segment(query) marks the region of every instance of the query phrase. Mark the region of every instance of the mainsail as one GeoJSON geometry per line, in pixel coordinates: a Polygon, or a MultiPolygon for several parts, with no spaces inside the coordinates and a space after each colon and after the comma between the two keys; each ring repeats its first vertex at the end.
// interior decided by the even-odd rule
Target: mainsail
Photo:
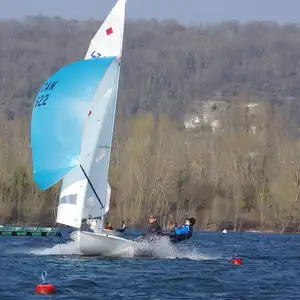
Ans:
{"type": "MultiPolygon", "coordinates": [[[[70,171],[65,177],[63,181],[58,208],[57,219],[57,223],[65,224],[70,226],[79,228],[81,224],[81,219],[79,226],[78,219],[78,214],[77,210],[80,210],[82,219],[103,217],[109,210],[111,189],[107,181],[115,112],[119,78],[119,66],[108,72],[103,80],[103,83],[97,92],[98,97],[104,97],[102,102],[93,101],[89,109],[89,116],[86,123],[85,132],[82,143],[82,151],[92,157],[88,170],[91,180],[90,184],[81,168],[76,168],[70,171]],[[77,203],[83,203],[74,208],[74,199],[77,199],[77,203]],[[110,89],[106,90],[109,85],[110,89]]],[[[123,37],[124,31],[126,0],[119,0],[111,11],[90,43],[85,59],[93,59],[101,57],[122,56],[123,37]]]]}

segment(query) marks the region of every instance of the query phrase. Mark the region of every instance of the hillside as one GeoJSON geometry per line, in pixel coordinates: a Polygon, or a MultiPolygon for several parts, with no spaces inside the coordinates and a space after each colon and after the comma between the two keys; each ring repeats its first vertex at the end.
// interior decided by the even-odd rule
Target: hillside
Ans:
{"type": "MultiPolygon", "coordinates": [[[[296,25],[281,26],[271,23],[254,22],[244,25],[234,22],[228,22],[211,26],[185,27],[173,21],[158,22],[154,21],[146,21],[130,22],[126,24],[119,107],[119,111],[125,117],[132,115],[141,110],[166,113],[173,118],[181,118],[196,107],[198,102],[209,100],[216,95],[221,95],[222,100],[229,100],[233,97],[245,92],[250,93],[252,98],[268,97],[278,104],[289,103],[294,114],[299,92],[300,69],[300,28],[296,25]]],[[[82,22],[37,16],[27,18],[21,23],[15,20],[0,22],[0,109],[11,119],[17,115],[30,113],[33,99],[41,83],[54,71],[66,64],[83,57],[90,40],[101,22],[95,21],[82,22]]]]}
{"type": "MultiPolygon", "coordinates": [[[[180,220],[186,215],[197,216],[197,226],[205,228],[243,230],[248,228],[280,230],[298,230],[300,189],[300,171],[299,142],[296,137],[299,114],[298,96],[300,77],[300,28],[294,24],[282,26],[271,23],[255,22],[244,25],[234,22],[198,27],[185,27],[173,21],[159,22],[152,20],[126,23],[118,113],[110,171],[110,180],[113,190],[112,208],[110,217],[116,221],[125,218],[127,223],[134,225],[145,224],[145,214],[151,211],[159,215],[164,223],[170,218],[180,220]],[[201,113],[203,119],[211,117],[213,128],[204,122],[190,128],[186,126],[189,116],[196,114],[195,121],[201,113]]],[[[40,191],[33,185],[29,140],[29,125],[32,103],[41,83],[53,72],[62,66],[83,57],[90,40],[102,22],[91,21],[83,22],[38,16],[26,18],[23,23],[13,20],[0,22],[0,209],[0,222],[11,220],[15,222],[44,223],[54,222],[59,189],[59,184],[45,192],[40,191]]]]}

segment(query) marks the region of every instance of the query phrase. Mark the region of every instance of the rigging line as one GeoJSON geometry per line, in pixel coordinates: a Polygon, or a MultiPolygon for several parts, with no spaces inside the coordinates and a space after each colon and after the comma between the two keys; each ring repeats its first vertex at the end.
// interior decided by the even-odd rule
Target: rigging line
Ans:
{"type": "Polygon", "coordinates": [[[79,164],[81,169],[83,172],[87,180],[95,195],[102,208],[104,208],[104,207],[100,199],[93,186],[89,178],[86,173],[81,164],[79,164]]]}

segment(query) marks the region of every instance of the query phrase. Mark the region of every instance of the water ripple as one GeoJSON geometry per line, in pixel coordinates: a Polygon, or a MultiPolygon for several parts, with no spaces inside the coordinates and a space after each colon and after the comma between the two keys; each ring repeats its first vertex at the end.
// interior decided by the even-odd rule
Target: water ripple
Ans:
{"type": "Polygon", "coordinates": [[[84,257],[80,256],[73,244],[66,239],[35,237],[1,237],[0,248],[1,254],[0,259],[1,269],[0,300],[16,300],[39,299],[46,296],[34,295],[34,287],[44,269],[48,271],[48,279],[57,287],[57,294],[45,298],[58,299],[103,299],[107,300],[118,299],[157,300],[192,299],[249,300],[266,299],[295,300],[300,294],[300,284],[298,279],[300,275],[300,256],[299,252],[300,240],[298,235],[265,235],[254,233],[233,234],[207,233],[198,233],[185,245],[159,245],[157,258],[137,257],[132,255],[116,258],[84,257]],[[244,265],[234,266],[230,264],[230,259],[234,249],[244,258],[244,265]]]}

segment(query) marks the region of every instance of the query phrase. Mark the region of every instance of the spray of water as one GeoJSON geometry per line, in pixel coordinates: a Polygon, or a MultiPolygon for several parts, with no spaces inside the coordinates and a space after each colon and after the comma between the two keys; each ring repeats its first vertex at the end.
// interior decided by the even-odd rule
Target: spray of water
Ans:
{"type": "MultiPolygon", "coordinates": [[[[178,245],[171,244],[167,238],[160,238],[150,242],[146,242],[140,243],[134,247],[128,247],[121,252],[116,256],[120,257],[124,257],[128,258],[133,257],[152,257],[164,259],[179,259],[202,260],[208,260],[217,259],[220,257],[212,257],[212,256],[203,254],[198,245],[187,246],[186,244],[178,245]]],[[[36,255],[82,255],[77,247],[75,242],[68,242],[70,243],[60,244],[56,245],[50,248],[42,248],[31,250],[30,253],[36,255]]]]}
{"type": "Polygon", "coordinates": [[[58,244],[50,248],[41,248],[33,249],[29,252],[32,254],[39,255],[81,255],[81,254],[79,250],[76,246],[76,243],[74,242],[68,242],[70,243],[62,244],[58,244]]]}

